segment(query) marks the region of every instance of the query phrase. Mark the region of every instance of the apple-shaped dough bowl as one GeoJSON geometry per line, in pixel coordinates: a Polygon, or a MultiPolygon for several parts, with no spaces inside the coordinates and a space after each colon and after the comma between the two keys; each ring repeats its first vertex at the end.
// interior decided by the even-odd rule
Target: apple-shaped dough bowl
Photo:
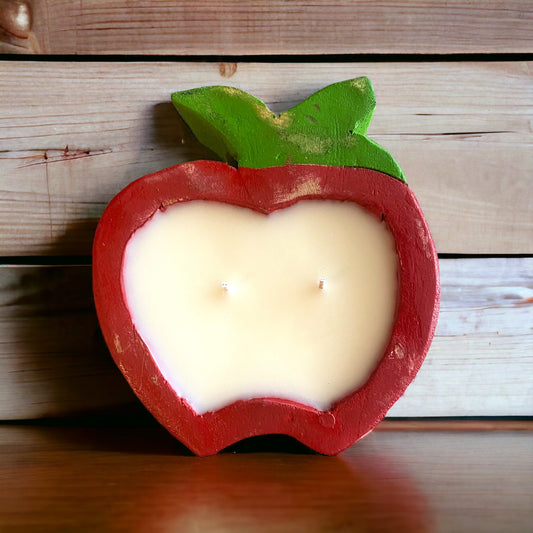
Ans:
{"type": "Polygon", "coordinates": [[[328,456],[338,453],[372,430],[405,390],[421,366],[434,333],[438,313],[439,285],[437,256],[424,216],[398,165],[387,152],[365,136],[376,101],[368,78],[359,78],[328,86],[286,112],[275,115],[258,99],[231,87],[207,87],[172,94],[172,103],[199,139],[227,162],[191,161],[136,179],[110,202],[98,226],[93,247],[93,278],[95,302],[101,327],[111,354],[135,393],[163,426],[197,455],[211,455],[239,440],[263,434],[285,434],[328,456]]]}

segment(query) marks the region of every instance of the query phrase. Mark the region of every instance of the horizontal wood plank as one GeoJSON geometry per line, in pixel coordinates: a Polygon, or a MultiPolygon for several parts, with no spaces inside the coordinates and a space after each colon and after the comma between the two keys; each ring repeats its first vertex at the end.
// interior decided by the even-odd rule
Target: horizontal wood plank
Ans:
{"type": "Polygon", "coordinates": [[[97,220],[112,196],[135,178],[185,160],[214,157],[194,139],[169,102],[170,92],[204,85],[221,84],[236,86],[261,97],[276,112],[286,109],[328,83],[367,74],[374,82],[378,106],[368,134],[392,153],[402,167],[425,212],[439,253],[499,254],[533,253],[533,190],[530,179],[533,171],[533,79],[531,62],[334,64],[179,63],[50,63],[46,62],[0,62],[0,129],[0,255],[89,254],[97,220]]]}
{"type": "MultiPolygon", "coordinates": [[[[198,2],[190,1],[157,1],[131,2],[127,0],[94,0],[90,2],[63,0],[33,1],[33,33],[37,45],[26,36],[28,51],[41,51],[48,54],[164,54],[187,55],[340,54],[390,54],[509,53],[533,51],[533,6],[529,0],[479,0],[475,2],[431,0],[406,0],[394,2],[379,2],[364,0],[269,1],[213,0],[198,2]]],[[[5,45],[24,47],[20,42],[9,42],[5,45]]]]}
{"type": "Polygon", "coordinates": [[[515,432],[522,431],[533,431],[533,419],[529,418],[464,418],[392,418],[390,417],[383,420],[375,429],[378,431],[391,431],[428,432],[498,432],[511,431],[515,432]]]}
{"type": "MultiPolygon", "coordinates": [[[[533,258],[499,259],[441,259],[442,293],[441,311],[435,339],[425,362],[415,381],[389,414],[396,417],[486,416],[528,416],[533,414],[533,258]]],[[[134,398],[111,360],[101,336],[92,304],[90,270],[89,266],[25,267],[4,266],[0,272],[0,419],[21,419],[73,415],[97,409],[115,409],[134,402],[134,398]]]]}
{"type": "Polygon", "coordinates": [[[255,453],[222,453],[214,457],[195,460],[160,427],[136,428],[0,426],[0,477],[10,489],[0,491],[0,510],[3,532],[43,533],[74,530],[107,532],[132,531],[270,532],[281,531],[292,533],[323,531],[334,533],[358,531],[415,533],[434,532],[504,533],[529,531],[533,517],[532,457],[533,432],[442,433],[374,432],[338,456],[329,458],[307,453],[287,440],[259,439],[235,449],[240,450],[252,449],[255,453]]]}

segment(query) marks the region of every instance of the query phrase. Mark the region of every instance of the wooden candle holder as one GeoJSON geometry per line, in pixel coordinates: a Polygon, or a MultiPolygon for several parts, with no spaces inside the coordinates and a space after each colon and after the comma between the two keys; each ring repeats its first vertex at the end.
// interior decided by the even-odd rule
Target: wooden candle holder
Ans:
{"type": "Polygon", "coordinates": [[[400,169],[389,154],[365,136],[375,104],[372,88],[366,77],[329,86],[287,112],[275,116],[261,101],[233,88],[213,87],[173,94],[174,104],[200,140],[228,162],[237,163],[237,168],[221,162],[197,161],[181,164],[143,177],[129,185],[114,198],[102,216],[95,238],[93,250],[93,278],[95,302],[102,330],[113,358],[134,391],[149,410],[172,434],[198,455],[213,454],[235,442],[248,437],[267,434],[288,434],[320,453],[331,455],[340,452],[373,429],[416,376],[430,345],[437,321],[440,288],[437,256],[424,216],[400,169]],[[336,401],[325,411],[290,399],[263,396],[239,399],[218,409],[199,414],[165,377],[135,325],[124,293],[123,272],[125,250],[133,234],[157,213],[186,202],[203,201],[221,202],[267,215],[305,200],[321,200],[349,202],[360,206],[386,227],[392,236],[398,261],[396,306],[392,331],[379,362],[364,384],[336,401]]]}

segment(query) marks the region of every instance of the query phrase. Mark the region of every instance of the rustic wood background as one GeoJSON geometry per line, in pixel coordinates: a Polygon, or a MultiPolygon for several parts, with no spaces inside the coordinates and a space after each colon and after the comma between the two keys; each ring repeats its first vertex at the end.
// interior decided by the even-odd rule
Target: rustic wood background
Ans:
{"type": "Polygon", "coordinates": [[[282,531],[499,532],[530,531],[533,518],[533,412],[533,2],[529,0],[266,1],[258,0],[155,1],[103,0],[0,0],[0,422],[0,477],[9,489],[0,491],[0,529],[3,533],[77,531],[282,531]],[[227,453],[196,460],[140,407],[106,351],[94,311],[91,287],[91,244],[98,218],[113,195],[135,178],[181,161],[213,157],[191,135],[170,104],[170,92],[210,84],[230,84],[257,95],[279,112],[331,82],[362,75],[372,78],[379,102],[369,134],[396,157],[425,211],[440,255],[442,306],[435,340],[417,379],[374,432],[335,458],[307,454],[294,440],[271,437],[239,443],[227,453]]]}
{"type": "Polygon", "coordinates": [[[92,303],[90,272],[91,242],[99,216],[112,196],[136,177],[185,160],[213,157],[195,141],[170,104],[170,92],[208,84],[231,84],[256,95],[277,111],[287,108],[319,88],[342,79],[368,74],[374,83],[378,104],[369,134],[396,157],[427,216],[441,258],[442,306],[436,338],[418,378],[389,414],[394,417],[531,416],[533,399],[533,3],[528,0],[494,1],[283,1],[129,2],[125,0],[72,2],[59,0],[26,1],[0,0],[0,167],[0,419],[13,420],[70,415],[124,407],[136,401],[112,363],[101,337],[92,303]]]}

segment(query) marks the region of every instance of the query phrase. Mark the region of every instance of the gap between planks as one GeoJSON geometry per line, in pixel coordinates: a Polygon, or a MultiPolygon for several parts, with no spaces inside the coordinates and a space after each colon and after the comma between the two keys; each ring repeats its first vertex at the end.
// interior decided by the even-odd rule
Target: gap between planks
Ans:
{"type": "Polygon", "coordinates": [[[470,420],[452,419],[426,419],[406,420],[390,418],[386,418],[376,426],[375,430],[380,431],[409,431],[432,432],[476,432],[499,431],[533,431],[533,420],[485,419],[470,420]]]}

